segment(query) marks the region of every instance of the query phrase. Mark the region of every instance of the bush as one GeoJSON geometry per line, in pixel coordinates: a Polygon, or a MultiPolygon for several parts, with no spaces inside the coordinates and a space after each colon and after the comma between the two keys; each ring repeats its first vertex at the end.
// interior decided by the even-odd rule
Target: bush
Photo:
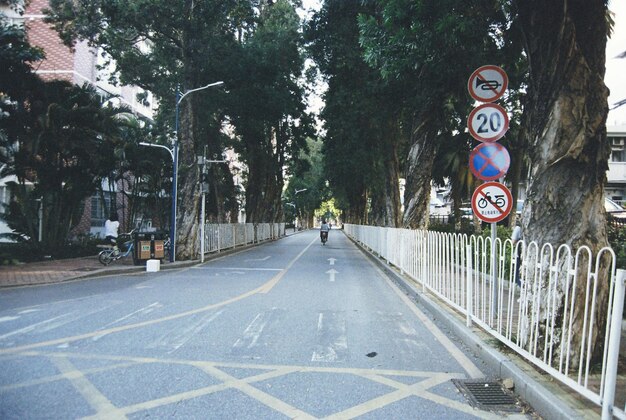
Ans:
{"type": "Polygon", "coordinates": [[[609,243],[615,253],[616,257],[616,268],[626,269],[626,226],[621,226],[612,224],[608,226],[608,237],[609,243]]]}
{"type": "Polygon", "coordinates": [[[41,261],[47,259],[59,259],[74,258],[97,255],[98,251],[97,245],[102,241],[92,235],[81,235],[64,247],[58,248],[46,255],[41,249],[34,247],[30,244],[25,242],[21,243],[0,243],[0,265],[15,265],[15,264],[41,261]]]}

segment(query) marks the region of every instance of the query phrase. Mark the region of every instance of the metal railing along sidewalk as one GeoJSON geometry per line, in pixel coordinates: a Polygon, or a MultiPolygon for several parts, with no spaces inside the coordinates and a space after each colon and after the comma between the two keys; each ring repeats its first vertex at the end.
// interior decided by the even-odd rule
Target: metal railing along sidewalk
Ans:
{"type": "Polygon", "coordinates": [[[604,248],[595,256],[587,246],[574,251],[567,246],[540,245],[521,241],[514,246],[510,240],[491,242],[491,238],[434,232],[345,224],[345,233],[416,281],[426,291],[431,293],[465,316],[467,326],[475,323],[498,340],[536,366],[600,407],[604,418],[626,419],[625,395],[616,395],[617,375],[626,272],[615,268],[615,256],[611,248],[604,248]],[[604,336],[599,368],[595,364],[594,343],[599,336],[604,336]],[[595,314],[606,314],[603,320],[595,314]],[[494,248],[496,259],[490,258],[494,248]]]}

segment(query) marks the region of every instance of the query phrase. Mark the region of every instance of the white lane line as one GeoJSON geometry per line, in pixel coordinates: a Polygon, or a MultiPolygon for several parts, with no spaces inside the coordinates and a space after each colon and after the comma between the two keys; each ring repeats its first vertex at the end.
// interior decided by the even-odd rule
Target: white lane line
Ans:
{"type": "Polygon", "coordinates": [[[245,348],[250,349],[256,345],[268,321],[267,317],[267,313],[259,313],[254,319],[248,326],[244,332],[243,337],[237,340],[233,345],[233,349],[240,349],[245,348]]]}
{"type": "Polygon", "coordinates": [[[372,261],[366,257],[366,259],[379,274],[406,305],[418,318],[459,364],[468,374],[470,378],[482,378],[485,376],[475,364],[448,338],[422,311],[418,309],[415,305],[393,282],[386,273],[385,273],[372,261]]]}
{"type": "Polygon", "coordinates": [[[41,327],[54,322],[58,320],[66,317],[71,314],[64,314],[59,316],[48,319],[22,328],[2,335],[0,335],[0,340],[16,335],[28,333],[36,330],[41,327]]]}
{"type": "MultiPolygon", "coordinates": [[[[139,309],[100,327],[98,330],[102,330],[107,329],[110,327],[137,315],[141,315],[148,314],[152,312],[156,309],[163,307],[161,303],[157,301],[145,307],[139,309]]],[[[96,341],[109,333],[103,333],[103,334],[92,337],[92,341],[96,341]]]]}
{"type": "Polygon", "coordinates": [[[266,257],[258,259],[247,259],[244,261],[248,262],[251,262],[266,261],[270,259],[272,257],[270,256],[266,256],[266,257]]]}
{"type": "Polygon", "coordinates": [[[19,315],[32,313],[41,311],[39,310],[41,309],[25,309],[27,310],[23,310],[17,313],[19,314],[19,315]]]}
{"type": "Polygon", "coordinates": [[[4,317],[0,317],[0,322],[5,322],[15,320],[21,318],[18,316],[6,316],[4,317]]]}
{"type": "Polygon", "coordinates": [[[182,327],[180,325],[176,325],[167,332],[159,337],[157,340],[147,346],[149,348],[167,348],[167,354],[172,354],[200,333],[203,329],[220,316],[223,312],[223,310],[218,310],[220,311],[206,314],[196,320],[192,318],[189,322],[185,322],[182,327]]]}
{"type": "Polygon", "coordinates": [[[321,312],[318,317],[317,333],[318,337],[318,343],[310,361],[315,362],[331,363],[345,360],[347,356],[348,346],[347,342],[345,318],[342,313],[332,312],[321,312]]]}

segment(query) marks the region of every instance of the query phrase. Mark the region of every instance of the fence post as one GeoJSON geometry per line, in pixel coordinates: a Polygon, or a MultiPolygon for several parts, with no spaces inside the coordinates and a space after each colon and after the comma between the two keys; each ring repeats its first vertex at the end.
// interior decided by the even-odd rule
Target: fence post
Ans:
{"type": "Polygon", "coordinates": [[[217,252],[220,253],[221,251],[221,244],[220,237],[221,237],[220,233],[221,229],[219,224],[216,225],[217,235],[217,252]]]}
{"type": "Polygon", "coordinates": [[[614,404],[617,373],[620,344],[621,326],[624,303],[626,275],[626,270],[617,269],[617,277],[614,290],[611,319],[609,345],[607,359],[606,381],[602,395],[602,420],[609,420],[613,418],[612,413],[614,404]]]}
{"type": "Polygon", "coordinates": [[[473,311],[473,283],[472,279],[473,275],[472,268],[472,250],[471,241],[468,241],[466,249],[466,326],[471,328],[472,322],[471,315],[473,311]]]}

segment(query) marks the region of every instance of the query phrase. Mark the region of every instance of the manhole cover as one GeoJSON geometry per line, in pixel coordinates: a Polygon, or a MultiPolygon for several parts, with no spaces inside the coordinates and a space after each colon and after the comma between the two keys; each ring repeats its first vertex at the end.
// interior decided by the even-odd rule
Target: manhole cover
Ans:
{"type": "Polygon", "coordinates": [[[468,399],[471,405],[476,408],[485,410],[508,411],[520,412],[521,408],[517,404],[516,398],[502,387],[498,382],[490,381],[492,382],[471,380],[452,380],[457,387],[468,399]]]}

